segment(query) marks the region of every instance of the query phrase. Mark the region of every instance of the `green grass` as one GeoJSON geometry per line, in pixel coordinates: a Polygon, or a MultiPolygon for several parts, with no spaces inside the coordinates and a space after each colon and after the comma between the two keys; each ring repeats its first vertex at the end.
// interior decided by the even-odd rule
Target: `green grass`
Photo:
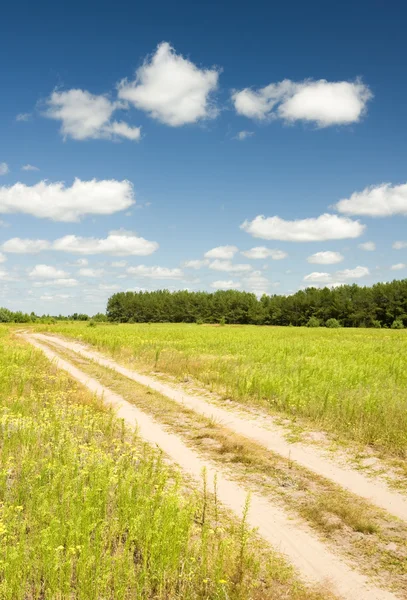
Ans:
{"type": "Polygon", "coordinates": [[[188,599],[264,598],[317,599],[323,596],[306,590],[296,582],[289,567],[275,554],[264,555],[243,522],[236,523],[223,514],[208,492],[192,491],[172,468],[164,464],[161,456],[128,431],[112,412],[63,374],[56,371],[39,352],[8,337],[7,328],[1,327],[0,333],[0,600],[55,600],[188,599]]]}
{"type": "Polygon", "coordinates": [[[211,389],[241,402],[260,403],[267,406],[274,412],[304,418],[313,425],[337,434],[342,438],[373,446],[386,452],[403,457],[407,455],[407,335],[405,331],[359,329],[329,330],[325,329],[231,326],[224,327],[172,324],[98,325],[91,328],[83,324],[58,323],[46,329],[89,342],[100,349],[133,361],[137,365],[181,377],[192,376],[211,389]]]}

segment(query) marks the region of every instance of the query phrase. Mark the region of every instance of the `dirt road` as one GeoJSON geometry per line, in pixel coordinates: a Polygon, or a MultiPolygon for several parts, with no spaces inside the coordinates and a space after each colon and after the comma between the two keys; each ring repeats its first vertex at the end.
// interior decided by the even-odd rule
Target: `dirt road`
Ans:
{"type": "MultiPolygon", "coordinates": [[[[248,519],[249,525],[258,529],[259,534],[271,545],[282,553],[296,568],[303,579],[311,583],[327,584],[339,597],[349,600],[393,600],[396,596],[371,584],[366,577],[352,569],[329,550],[325,546],[304,523],[294,521],[280,508],[259,494],[252,494],[248,519]]],[[[151,444],[157,445],[186,473],[198,482],[202,483],[202,470],[206,469],[208,479],[212,480],[216,473],[218,499],[241,518],[248,493],[244,487],[229,479],[225,473],[211,462],[201,458],[175,435],[166,431],[160,424],[118,395],[96,381],[67,361],[58,357],[57,353],[38,341],[57,341],[54,337],[24,333],[22,337],[28,342],[42,350],[47,357],[94,393],[102,397],[105,402],[115,406],[119,417],[124,419],[129,426],[137,429],[141,437],[151,444]]],[[[58,339],[57,343],[64,347],[71,347],[83,353],[83,347],[78,348],[75,344],[58,339]]],[[[110,363],[108,368],[115,368],[110,363]]]]}
{"type": "Polygon", "coordinates": [[[216,420],[236,432],[259,443],[268,449],[287,458],[312,471],[330,480],[401,519],[407,522],[407,501],[406,497],[395,491],[389,489],[385,482],[377,479],[371,479],[356,470],[338,464],[326,456],[314,446],[309,446],[299,443],[288,443],[284,436],[284,430],[272,423],[270,418],[266,423],[258,424],[248,412],[244,417],[235,412],[221,408],[209,402],[206,398],[188,394],[184,390],[162,383],[151,377],[143,375],[125,367],[78,342],[64,340],[55,336],[40,334],[35,334],[35,338],[72,350],[141,384],[155,390],[171,399],[184,405],[200,414],[216,420]]]}

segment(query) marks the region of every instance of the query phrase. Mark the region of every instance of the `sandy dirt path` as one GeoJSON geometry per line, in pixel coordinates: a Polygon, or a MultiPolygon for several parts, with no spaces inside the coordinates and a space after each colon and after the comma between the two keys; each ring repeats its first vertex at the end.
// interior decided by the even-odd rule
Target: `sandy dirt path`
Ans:
{"type": "MultiPolygon", "coordinates": [[[[347,600],[395,600],[396,596],[375,586],[363,575],[353,570],[325,547],[316,537],[306,525],[295,521],[288,517],[284,511],[258,494],[251,494],[248,522],[249,526],[258,529],[258,533],[293,564],[303,579],[311,583],[325,584],[340,597],[347,600]]],[[[25,333],[21,337],[40,350],[61,369],[83,384],[91,391],[116,408],[118,416],[130,426],[136,428],[142,438],[153,445],[158,445],[187,474],[200,484],[202,483],[202,473],[205,468],[209,482],[217,476],[217,492],[220,502],[241,518],[247,497],[248,490],[230,479],[218,468],[209,461],[203,460],[174,434],[169,433],[159,424],[149,416],[62,358],[55,352],[30,335],[25,333]]]]}
{"type": "Polygon", "coordinates": [[[356,470],[336,463],[313,446],[308,446],[301,443],[289,443],[285,438],[283,429],[270,422],[266,427],[260,425],[249,415],[242,417],[232,411],[221,408],[209,402],[203,397],[188,394],[183,390],[160,382],[149,376],[142,375],[133,370],[124,367],[112,359],[106,357],[79,342],[72,342],[53,336],[42,334],[34,334],[35,338],[66,348],[115,371],[136,382],[155,390],[170,399],[180,403],[200,414],[216,420],[236,432],[259,443],[268,449],[295,462],[319,475],[324,477],[381,508],[393,515],[407,522],[407,499],[397,492],[390,489],[383,481],[369,478],[356,470]]]}

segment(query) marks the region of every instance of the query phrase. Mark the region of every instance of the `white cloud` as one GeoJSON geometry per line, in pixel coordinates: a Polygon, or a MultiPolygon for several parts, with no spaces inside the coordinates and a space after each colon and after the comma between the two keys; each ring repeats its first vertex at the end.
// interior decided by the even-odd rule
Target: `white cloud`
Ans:
{"type": "Polygon", "coordinates": [[[403,263],[399,263],[391,266],[391,270],[400,270],[405,269],[407,265],[403,263]]]}
{"type": "Polygon", "coordinates": [[[209,264],[209,260],[188,260],[183,263],[182,266],[186,268],[192,268],[197,270],[209,264]]]}
{"type": "Polygon", "coordinates": [[[60,278],[47,283],[47,285],[51,285],[57,287],[74,287],[78,285],[78,281],[76,279],[72,278],[60,278]]]}
{"type": "Polygon", "coordinates": [[[326,283],[330,283],[333,279],[331,274],[323,272],[312,272],[304,277],[303,281],[307,282],[326,283]]]}
{"type": "Polygon", "coordinates": [[[53,295],[45,294],[40,296],[40,299],[44,301],[64,300],[68,299],[73,298],[73,296],[68,294],[57,294],[53,295]]]}
{"type": "Polygon", "coordinates": [[[7,271],[3,270],[0,270],[0,281],[7,281],[12,280],[12,278],[7,271]]]}
{"type": "Polygon", "coordinates": [[[256,296],[260,297],[268,292],[270,286],[270,282],[264,275],[261,271],[254,271],[247,275],[242,279],[243,287],[247,290],[256,294],[256,296]]]}
{"type": "Polygon", "coordinates": [[[4,254],[0,252],[0,263],[4,263],[7,259],[7,258],[4,254]]]}
{"type": "Polygon", "coordinates": [[[210,96],[217,88],[219,73],[218,69],[206,70],[200,69],[190,61],[177,54],[170,44],[163,42],[158,46],[154,55],[147,58],[142,66],[136,72],[135,81],[122,80],[118,87],[119,98],[131,102],[136,108],[146,111],[154,118],[170,126],[178,126],[190,123],[194,123],[201,119],[216,117],[217,112],[210,100],[210,96]]]}
{"type": "Polygon", "coordinates": [[[269,249],[263,246],[258,247],[254,247],[249,250],[241,252],[241,254],[250,259],[265,259],[270,257],[274,260],[281,260],[287,257],[288,255],[287,253],[281,250],[275,249],[269,249]]]}
{"type": "Polygon", "coordinates": [[[30,278],[43,279],[54,279],[67,278],[69,273],[49,265],[41,264],[37,264],[29,273],[30,278]]]}
{"type": "Polygon", "coordinates": [[[9,253],[24,254],[35,254],[40,252],[51,248],[50,242],[46,240],[37,239],[37,240],[32,239],[12,238],[5,242],[1,245],[1,249],[5,252],[9,253]]]}
{"type": "Polygon", "coordinates": [[[368,187],[360,192],[354,192],[349,198],[340,200],[334,207],[340,212],[351,215],[362,215],[376,217],[383,217],[395,215],[407,215],[407,183],[401,185],[393,186],[389,183],[385,183],[380,185],[368,187]]]}
{"type": "Polygon", "coordinates": [[[225,245],[227,246],[222,246],[216,247],[206,252],[204,255],[206,258],[215,259],[229,259],[233,258],[238,251],[238,247],[230,245],[225,245]]]}
{"type": "Polygon", "coordinates": [[[32,284],[36,287],[74,287],[78,285],[78,281],[76,279],[72,278],[58,278],[58,279],[46,281],[35,282],[32,284]]]}
{"type": "Polygon", "coordinates": [[[29,120],[31,116],[31,113],[20,113],[16,115],[16,121],[21,122],[25,122],[29,120]]]}
{"type": "Polygon", "coordinates": [[[125,209],[134,204],[134,197],[133,186],[129,181],[105,180],[98,180],[82,181],[77,178],[69,188],[62,182],[52,183],[42,181],[32,186],[28,186],[22,183],[17,183],[10,187],[0,186],[0,213],[21,213],[28,214],[41,218],[48,218],[56,221],[75,222],[85,215],[109,215],[125,209]]]}
{"type": "Polygon", "coordinates": [[[88,266],[88,262],[90,262],[85,258],[79,258],[81,259],[77,259],[73,264],[72,262],[72,266],[80,267],[84,267],[88,266]]]}
{"type": "Polygon", "coordinates": [[[363,233],[365,226],[358,221],[354,221],[348,218],[326,213],[316,218],[310,218],[291,221],[287,221],[277,216],[267,218],[263,215],[257,216],[254,220],[250,221],[246,220],[240,227],[245,231],[258,238],[297,242],[322,241],[335,239],[354,238],[358,237],[363,233]]]}
{"type": "Polygon", "coordinates": [[[276,118],[280,118],[288,122],[293,122],[299,120],[314,122],[320,127],[326,127],[332,125],[343,125],[358,122],[365,113],[368,100],[372,98],[372,94],[367,86],[358,80],[354,82],[329,82],[325,80],[314,81],[310,80],[298,83],[287,80],[278,83],[269,85],[258,90],[248,88],[235,92],[232,96],[236,112],[249,118],[261,120],[276,118]]]}
{"type": "Polygon", "coordinates": [[[392,248],[398,250],[402,249],[407,248],[407,241],[397,241],[393,243],[392,248]]]}
{"type": "Polygon", "coordinates": [[[238,140],[239,141],[243,141],[248,138],[254,136],[254,132],[252,131],[243,130],[239,132],[238,132],[234,139],[238,140]]]}
{"type": "Polygon", "coordinates": [[[328,251],[322,251],[314,254],[308,257],[307,260],[309,263],[318,264],[335,264],[343,261],[344,258],[343,255],[338,252],[328,251]]]}
{"type": "Polygon", "coordinates": [[[367,242],[359,244],[359,248],[365,251],[374,251],[376,250],[376,246],[374,242],[367,242]]]}
{"type": "MultiPolygon", "coordinates": [[[[71,235],[67,235],[52,242],[44,240],[13,238],[3,243],[0,247],[5,253],[31,254],[38,253],[44,250],[52,250],[65,252],[69,253],[95,255],[100,254],[109,254],[115,256],[125,256],[129,255],[140,256],[145,256],[153,253],[158,248],[158,244],[132,234],[125,232],[113,231],[108,234],[107,238],[88,238],[71,235]]],[[[81,259],[82,262],[77,261],[75,266],[87,266],[87,259],[81,259]]],[[[122,261],[113,266],[124,266],[126,262],[122,261]]]]}
{"type": "Polygon", "coordinates": [[[157,266],[148,267],[144,265],[140,265],[135,267],[130,267],[127,269],[127,273],[141,277],[149,278],[154,279],[181,279],[184,275],[181,269],[177,268],[169,268],[157,266]]]}
{"type": "Polygon", "coordinates": [[[106,238],[87,238],[74,235],[68,235],[58,239],[53,242],[52,247],[54,250],[80,254],[86,254],[90,255],[101,254],[109,254],[115,256],[144,256],[152,254],[158,247],[158,243],[150,241],[127,232],[111,231],[106,238]]]}
{"type": "Polygon", "coordinates": [[[247,264],[234,264],[229,260],[222,260],[216,259],[209,264],[209,268],[215,270],[225,272],[230,272],[241,273],[251,271],[252,269],[251,265],[247,264]]]}
{"type": "Polygon", "coordinates": [[[370,274],[368,267],[358,266],[353,269],[346,269],[341,271],[337,271],[336,274],[337,279],[342,280],[359,278],[364,277],[370,274]]]}
{"type": "Polygon", "coordinates": [[[138,127],[132,127],[125,123],[110,120],[115,111],[126,107],[123,103],[110,101],[106,96],[92,94],[85,90],[77,89],[72,89],[62,92],[54,91],[47,101],[48,107],[44,115],[49,118],[62,122],[60,131],[64,138],[70,137],[76,140],[94,139],[119,137],[123,137],[132,140],[140,140],[142,130],[138,127]]]}
{"type": "Polygon", "coordinates": [[[39,168],[30,164],[26,164],[21,167],[21,170],[26,171],[39,171],[39,168]]]}
{"type": "Polygon", "coordinates": [[[225,290],[230,289],[237,289],[241,287],[241,283],[230,280],[224,281],[226,280],[217,280],[219,281],[215,281],[210,284],[212,288],[219,289],[223,289],[225,290]]]}
{"type": "Polygon", "coordinates": [[[7,163],[6,162],[2,162],[1,164],[0,162],[0,176],[3,176],[9,173],[9,167],[7,163]]]}
{"type": "Polygon", "coordinates": [[[100,290],[107,291],[111,291],[116,290],[121,288],[118,285],[114,284],[99,284],[98,289],[100,290]]]}
{"type": "Polygon", "coordinates": [[[344,282],[351,280],[358,279],[366,276],[370,274],[368,267],[358,266],[353,269],[347,269],[335,272],[334,274],[331,274],[323,272],[314,272],[309,274],[305,276],[303,280],[306,282],[325,283],[329,283],[334,284],[344,282]]]}
{"type": "Polygon", "coordinates": [[[127,262],[123,260],[121,261],[115,261],[111,263],[111,266],[114,268],[122,268],[126,266],[127,264],[127,262]]]}
{"type": "Polygon", "coordinates": [[[82,268],[79,271],[79,275],[83,277],[96,278],[100,277],[104,274],[104,270],[102,269],[82,268]]]}

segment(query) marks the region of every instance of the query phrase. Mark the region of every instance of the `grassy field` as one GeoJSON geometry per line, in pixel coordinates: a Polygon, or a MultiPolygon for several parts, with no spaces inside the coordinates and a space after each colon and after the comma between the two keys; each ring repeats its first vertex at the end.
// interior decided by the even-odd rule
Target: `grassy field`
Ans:
{"type": "Polygon", "coordinates": [[[317,599],[323,596],[304,590],[295,580],[290,569],[276,556],[269,553],[265,559],[244,523],[235,523],[223,514],[210,494],[191,490],[174,470],[164,464],[159,453],[146,446],[123,426],[114,414],[62,373],[56,371],[39,352],[10,337],[6,327],[0,327],[0,596],[1,600],[68,599],[88,600],[155,599],[264,598],[317,599]]]}
{"type": "Polygon", "coordinates": [[[404,457],[407,453],[407,333],[403,331],[364,329],[320,329],[243,326],[208,326],[173,324],[98,325],[93,327],[80,323],[69,324],[59,323],[45,328],[70,337],[79,338],[115,355],[134,362],[137,366],[181,377],[192,376],[209,388],[238,401],[254,403],[259,402],[277,413],[304,418],[314,426],[336,433],[339,437],[374,446],[389,453],[404,457]]]}

